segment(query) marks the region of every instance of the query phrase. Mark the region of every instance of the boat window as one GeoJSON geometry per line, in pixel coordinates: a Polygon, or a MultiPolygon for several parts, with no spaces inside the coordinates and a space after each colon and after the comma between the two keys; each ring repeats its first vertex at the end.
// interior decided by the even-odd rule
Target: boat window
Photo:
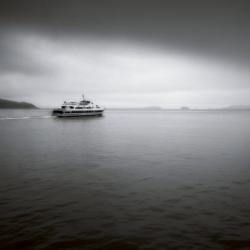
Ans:
{"type": "Polygon", "coordinates": [[[72,109],[74,109],[74,107],[72,106],[69,107],[72,109]]]}
{"type": "Polygon", "coordinates": [[[65,106],[61,106],[62,109],[65,109],[67,107],[65,106]]]}

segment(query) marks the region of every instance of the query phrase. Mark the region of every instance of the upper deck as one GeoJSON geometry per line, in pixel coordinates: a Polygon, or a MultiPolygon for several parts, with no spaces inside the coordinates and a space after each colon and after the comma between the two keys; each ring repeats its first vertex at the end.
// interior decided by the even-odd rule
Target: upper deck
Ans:
{"type": "Polygon", "coordinates": [[[72,109],[70,110],[79,109],[77,110],[82,109],[100,109],[100,106],[99,106],[88,100],[83,100],[79,102],[67,102],[65,101],[61,107],[61,109],[72,109]]]}

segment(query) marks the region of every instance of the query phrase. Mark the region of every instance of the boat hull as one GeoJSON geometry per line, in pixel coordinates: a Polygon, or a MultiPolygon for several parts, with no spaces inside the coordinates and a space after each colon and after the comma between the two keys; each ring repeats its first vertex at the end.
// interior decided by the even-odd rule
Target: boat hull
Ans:
{"type": "Polygon", "coordinates": [[[99,110],[83,111],[79,112],[81,111],[74,112],[76,111],[67,111],[57,110],[53,110],[53,113],[52,111],[53,116],[64,118],[62,117],[77,117],[94,116],[99,116],[103,115],[104,110],[99,110]]]}

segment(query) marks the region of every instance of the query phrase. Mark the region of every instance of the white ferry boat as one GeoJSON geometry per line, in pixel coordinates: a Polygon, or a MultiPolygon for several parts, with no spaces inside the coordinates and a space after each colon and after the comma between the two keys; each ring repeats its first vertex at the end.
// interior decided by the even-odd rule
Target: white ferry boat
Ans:
{"type": "Polygon", "coordinates": [[[52,112],[53,115],[59,117],[73,117],[92,116],[98,116],[103,114],[104,110],[105,109],[95,104],[89,100],[86,100],[83,95],[83,99],[79,102],[67,102],[65,101],[61,107],[62,108],[54,109],[52,112]]]}

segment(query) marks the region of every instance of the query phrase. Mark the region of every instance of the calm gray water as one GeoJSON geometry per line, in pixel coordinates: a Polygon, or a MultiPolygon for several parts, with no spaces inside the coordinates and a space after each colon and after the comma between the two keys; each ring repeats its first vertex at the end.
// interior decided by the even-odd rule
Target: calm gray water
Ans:
{"type": "Polygon", "coordinates": [[[49,117],[49,111],[43,110],[27,111],[1,110],[0,118],[0,249],[112,249],[116,250],[135,249],[224,249],[226,240],[247,241],[250,237],[250,112],[175,112],[153,111],[107,111],[103,117],[61,119],[49,117]]]}

